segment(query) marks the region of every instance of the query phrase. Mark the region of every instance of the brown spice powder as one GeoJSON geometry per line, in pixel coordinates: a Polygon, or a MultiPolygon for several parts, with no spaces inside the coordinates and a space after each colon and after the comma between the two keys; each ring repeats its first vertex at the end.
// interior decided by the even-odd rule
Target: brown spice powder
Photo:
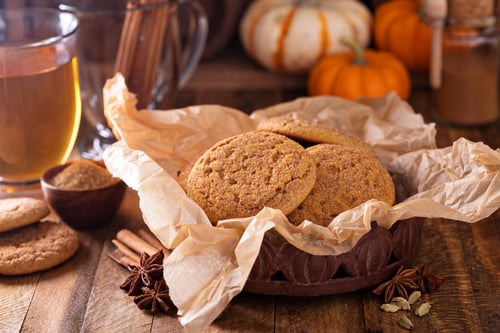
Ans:
{"type": "Polygon", "coordinates": [[[93,162],[88,160],[77,160],[56,175],[52,180],[52,185],[65,189],[90,189],[97,188],[109,185],[116,181],[109,172],[109,171],[93,162]]]}
{"type": "Polygon", "coordinates": [[[499,47],[497,37],[492,34],[481,34],[473,29],[454,29],[450,28],[444,37],[443,46],[442,85],[436,92],[436,114],[443,120],[453,125],[468,126],[477,126],[489,124],[496,121],[499,115],[498,102],[498,80],[497,76],[499,63],[498,57],[499,47]]]}
{"type": "Polygon", "coordinates": [[[494,15],[494,11],[495,7],[494,0],[478,0],[474,1],[466,0],[448,0],[448,17],[453,20],[463,20],[481,18],[494,15]]]}

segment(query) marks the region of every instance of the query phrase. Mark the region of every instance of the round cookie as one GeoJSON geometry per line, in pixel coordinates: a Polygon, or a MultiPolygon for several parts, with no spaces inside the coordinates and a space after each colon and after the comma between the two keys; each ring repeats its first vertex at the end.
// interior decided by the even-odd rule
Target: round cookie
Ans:
{"type": "Polygon", "coordinates": [[[360,138],[339,130],[328,127],[319,123],[315,123],[304,120],[298,119],[279,117],[274,117],[263,121],[258,124],[258,130],[265,130],[284,135],[290,138],[302,143],[306,146],[323,143],[334,144],[359,148],[366,153],[370,155],[375,156],[374,150],[360,138]]]}
{"type": "Polygon", "coordinates": [[[314,185],[316,177],[316,169],[313,161],[302,146],[285,136],[265,131],[253,131],[237,135],[220,141],[207,151],[195,162],[186,182],[188,195],[202,207],[213,224],[222,219],[253,216],[266,206],[282,210],[284,214],[289,214],[305,199],[314,185]]]}
{"type": "Polygon", "coordinates": [[[57,222],[45,221],[36,223],[0,234],[0,274],[9,275],[16,275],[33,273],[51,268],[69,259],[77,250],[79,246],[78,236],[73,230],[63,223],[57,222]]]}
{"type": "Polygon", "coordinates": [[[335,216],[344,211],[353,208],[370,199],[377,199],[393,205],[395,200],[395,189],[393,181],[389,173],[381,163],[375,158],[367,155],[355,148],[329,144],[319,144],[306,149],[316,163],[317,176],[316,183],[309,195],[288,217],[291,223],[297,225],[307,220],[320,225],[327,226],[335,216]]]}
{"type": "Polygon", "coordinates": [[[187,180],[190,172],[193,166],[194,161],[190,163],[186,164],[183,168],[177,171],[176,177],[177,181],[179,184],[184,190],[185,191],[187,191],[187,180]]]}
{"type": "Polygon", "coordinates": [[[16,228],[34,223],[49,215],[50,211],[49,207],[43,200],[27,197],[20,197],[16,198],[0,199],[0,232],[11,230],[16,228]]]}

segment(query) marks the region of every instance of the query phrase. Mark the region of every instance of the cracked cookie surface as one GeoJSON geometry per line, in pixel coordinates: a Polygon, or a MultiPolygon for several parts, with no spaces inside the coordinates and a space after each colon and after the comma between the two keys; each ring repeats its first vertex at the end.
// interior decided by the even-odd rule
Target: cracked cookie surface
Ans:
{"type": "Polygon", "coordinates": [[[258,130],[265,130],[284,135],[303,144],[306,147],[316,144],[327,143],[358,148],[369,155],[375,156],[374,150],[366,143],[362,139],[358,137],[337,129],[331,128],[321,124],[299,119],[280,117],[274,117],[263,121],[258,126],[258,130]]]}
{"type": "Polygon", "coordinates": [[[49,207],[43,200],[27,197],[19,197],[15,198],[0,199],[0,232],[3,232],[34,223],[43,218],[49,215],[50,211],[49,207]]]}
{"type": "Polygon", "coordinates": [[[377,159],[368,155],[356,148],[329,144],[319,144],[306,149],[316,163],[317,175],[316,183],[309,195],[288,217],[291,223],[297,225],[307,220],[320,225],[327,226],[333,218],[344,211],[355,207],[370,199],[377,199],[393,205],[395,200],[395,189],[393,181],[389,173],[377,159]]]}
{"type": "Polygon", "coordinates": [[[0,233],[0,274],[9,275],[14,275],[27,274],[45,270],[53,267],[62,263],[74,255],[79,246],[79,241],[76,232],[62,222],[43,221],[2,233],[0,233]]]}
{"type": "Polygon", "coordinates": [[[217,143],[200,157],[194,164],[187,178],[186,185],[188,195],[202,207],[213,224],[222,219],[253,216],[266,206],[282,210],[284,214],[290,213],[304,200],[314,185],[316,178],[316,168],[312,159],[301,145],[284,136],[266,131],[252,131],[228,138],[217,143]]]}

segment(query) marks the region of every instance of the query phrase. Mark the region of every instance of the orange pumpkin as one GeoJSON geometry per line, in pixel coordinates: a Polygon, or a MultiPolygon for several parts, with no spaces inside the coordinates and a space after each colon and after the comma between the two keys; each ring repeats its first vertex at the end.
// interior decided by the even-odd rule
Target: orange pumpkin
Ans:
{"type": "Polygon", "coordinates": [[[402,62],[392,54],[387,52],[372,50],[363,50],[359,45],[353,41],[343,41],[352,48],[353,52],[349,53],[327,56],[314,65],[310,73],[308,80],[308,91],[310,96],[321,95],[332,95],[352,100],[356,100],[360,97],[381,97],[392,91],[396,92],[400,98],[405,99],[409,97],[411,85],[408,71],[402,62]]]}
{"type": "Polygon", "coordinates": [[[428,71],[430,62],[431,50],[431,27],[422,22],[420,15],[421,3],[417,0],[393,0],[382,4],[375,10],[374,21],[374,41],[376,46],[379,50],[391,52],[400,58],[410,71],[428,71]]]}

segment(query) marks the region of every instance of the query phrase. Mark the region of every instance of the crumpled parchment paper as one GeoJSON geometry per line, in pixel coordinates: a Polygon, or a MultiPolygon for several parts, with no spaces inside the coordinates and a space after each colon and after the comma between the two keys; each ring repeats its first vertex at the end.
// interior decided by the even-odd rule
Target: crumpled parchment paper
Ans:
{"type": "Polygon", "coordinates": [[[164,263],[164,277],[170,289],[172,299],[179,309],[179,320],[188,332],[201,332],[223,311],[233,297],[242,291],[258,253],[265,232],[273,227],[294,246],[315,255],[336,255],[351,249],[362,236],[370,230],[370,222],[376,220],[378,224],[388,228],[398,220],[414,217],[444,218],[473,223],[487,217],[500,207],[500,150],[494,150],[483,144],[460,139],[451,146],[441,149],[435,147],[435,124],[428,124],[406,103],[393,94],[377,99],[361,100],[357,103],[333,97],[308,97],[258,110],[249,116],[237,110],[218,105],[203,105],[171,110],[137,111],[135,96],[128,91],[123,77],[119,73],[105,84],[104,91],[105,115],[119,140],[105,151],[104,160],[109,170],[138,192],[140,207],[145,223],[166,247],[174,249],[164,263]],[[305,221],[299,226],[291,225],[281,211],[265,207],[254,217],[226,220],[213,227],[201,208],[187,196],[176,180],[177,172],[201,155],[208,148],[221,139],[255,129],[260,120],[279,115],[291,115],[297,118],[312,120],[347,131],[359,136],[374,147],[378,157],[389,170],[402,179],[408,198],[392,207],[383,202],[371,200],[336,217],[327,228],[305,221]]]}

